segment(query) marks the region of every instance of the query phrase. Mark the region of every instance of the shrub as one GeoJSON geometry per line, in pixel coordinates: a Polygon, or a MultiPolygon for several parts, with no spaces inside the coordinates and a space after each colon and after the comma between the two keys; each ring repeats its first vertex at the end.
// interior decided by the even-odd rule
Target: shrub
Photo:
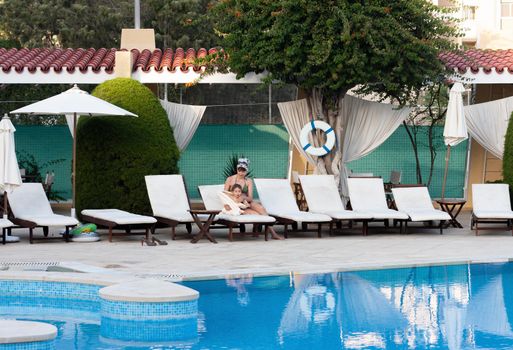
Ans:
{"type": "Polygon", "coordinates": [[[138,115],[138,117],[118,116],[93,117],[83,116],[79,119],[77,130],[77,157],[76,206],[78,214],[83,209],[115,208],[138,213],[151,213],[145,185],[144,176],[152,174],[173,174],[178,172],[179,151],[177,147],[165,112],[158,100],[151,90],[138,82],[127,78],[118,78],[104,82],[96,87],[91,94],[138,115]]]}
{"type": "Polygon", "coordinates": [[[510,185],[511,189],[513,185],[513,118],[510,118],[505,138],[504,152],[503,159],[503,172],[504,182],[510,185]]]}

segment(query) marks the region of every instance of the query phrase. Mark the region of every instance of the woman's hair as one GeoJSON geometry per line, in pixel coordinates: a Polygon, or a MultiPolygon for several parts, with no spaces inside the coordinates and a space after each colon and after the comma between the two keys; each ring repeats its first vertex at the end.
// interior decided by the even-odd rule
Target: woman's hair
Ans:
{"type": "Polygon", "coordinates": [[[233,191],[237,188],[241,190],[242,192],[242,186],[238,184],[234,184],[231,188],[231,191],[233,191]]]}

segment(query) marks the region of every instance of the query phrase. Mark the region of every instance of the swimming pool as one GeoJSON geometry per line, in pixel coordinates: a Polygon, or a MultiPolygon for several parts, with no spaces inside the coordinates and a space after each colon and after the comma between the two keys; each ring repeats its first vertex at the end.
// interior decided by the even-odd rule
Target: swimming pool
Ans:
{"type": "MultiPolygon", "coordinates": [[[[73,301],[67,297],[59,299],[35,297],[30,294],[9,296],[0,282],[0,318],[13,318],[27,320],[42,320],[54,324],[59,330],[56,349],[245,349],[483,349],[513,349],[513,263],[496,263],[403,268],[397,269],[256,278],[245,276],[221,280],[189,282],[183,284],[199,291],[197,334],[172,341],[153,341],[149,339],[135,343],[104,336],[109,324],[100,318],[98,298],[91,297],[73,301]]],[[[152,324],[148,322],[137,326],[151,330],[152,324]]],[[[108,329],[107,334],[116,334],[114,330],[108,329]]]]}

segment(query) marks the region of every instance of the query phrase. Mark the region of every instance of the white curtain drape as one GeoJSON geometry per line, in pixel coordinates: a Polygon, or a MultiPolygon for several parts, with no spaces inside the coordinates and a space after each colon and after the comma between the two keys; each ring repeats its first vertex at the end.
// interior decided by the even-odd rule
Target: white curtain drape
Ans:
{"type": "Polygon", "coordinates": [[[315,166],[316,163],[313,156],[303,150],[299,137],[301,131],[304,125],[310,121],[310,114],[306,98],[301,100],[279,103],[278,106],[282,119],[294,145],[301,154],[311,165],[315,166]]]}
{"type": "MultiPolygon", "coordinates": [[[[202,106],[178,104],[163,100],[159,100],[167,115],[170,123],[173,129],[174,138],[179,149],[182,151],[186,148],[196,131],[206,109],[206,106],[202,106]]],[[[73,136],[73,115],[71,114],[66,115],[66,120],[71,133],[73,136]]],[[[79,117],[77,115],[77,123],[79,117]]]]}
{"type": "MultiPolygon", "coordinates": [[[[73,136],[73,114],[66,114],[65,116],[68,127],[70,131],[72,138],[73,136]]],[[[78,126],[78,121],[80,116],[78,114],[77,116],[77,124],[78,126]]]]}
{"type": "Polygon", "coordinates": [[[400,109],[395,105],[380,103],[361,99],[347,94],[344,99],[342,116],[345,126],[342,143],[343,147],[342,156],[342,171],[341,182],[342,196],[348,199],[347,178],[350,172],[347,168],[347,163],[361,158],[370,153],[384,142],[397,129],[410,113],[411,109],[405,107],[400,109]]]}
{"type": "MultiPolygon", "coordinates": [[[[341,131],[337,144],[341,147],[342,155],[341,161],[342,165],[340,179],[341,193],[344,200],[348,200],[347,179],[348,175],[347,163],[358,159],[368,154],[384,142],[399,126],[403,122],[410,112],[409,108],[398,109],[397,106],[365,100],[349,95],[345,95],[339,114],[341,131]]],[[[300,130],[310,119],[308,104],[305,99],[278,104],[282,118],[293,143],[299,151],[311,164],[316,165],[316,157],[308,154],[302,149],[299,139],[300,130]]]]}
{"type": "Polygon", "coordinates": [[[163,100],[159,100],[166,112],[170,123],[172,127],[175,140],[180,151],[182,151],[186,148],[196,131],[206,109],[206,106],[201,106],[178,104],[163,100]]]}
{"type": "Polygon", "coordinates": [[[500,100],[465,106],[464,109],[468,132],[478,143],[495,156],[502,160],[504,151],[504,140],[510,116],[513,111],[513,97],[509,97],[500,100]]]}

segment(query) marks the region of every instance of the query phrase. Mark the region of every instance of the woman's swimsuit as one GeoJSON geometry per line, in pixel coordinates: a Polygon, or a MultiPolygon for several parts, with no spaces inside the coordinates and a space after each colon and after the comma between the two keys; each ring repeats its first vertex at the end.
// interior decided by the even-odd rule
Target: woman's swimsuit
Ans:
{"type": "MultiPolygon", "coordinates": [[[[245,183],[243,189],[242,188],[242,193],[247,195],[248,194],[248,190],[247,181],[248,180],[244,179],[245,183]]],[[[237,180],[235,176],[234,181],[234,182],[232,186],[230,186],[230,191],[233,191],[233,185],[237,184],[237,180]]]]}

